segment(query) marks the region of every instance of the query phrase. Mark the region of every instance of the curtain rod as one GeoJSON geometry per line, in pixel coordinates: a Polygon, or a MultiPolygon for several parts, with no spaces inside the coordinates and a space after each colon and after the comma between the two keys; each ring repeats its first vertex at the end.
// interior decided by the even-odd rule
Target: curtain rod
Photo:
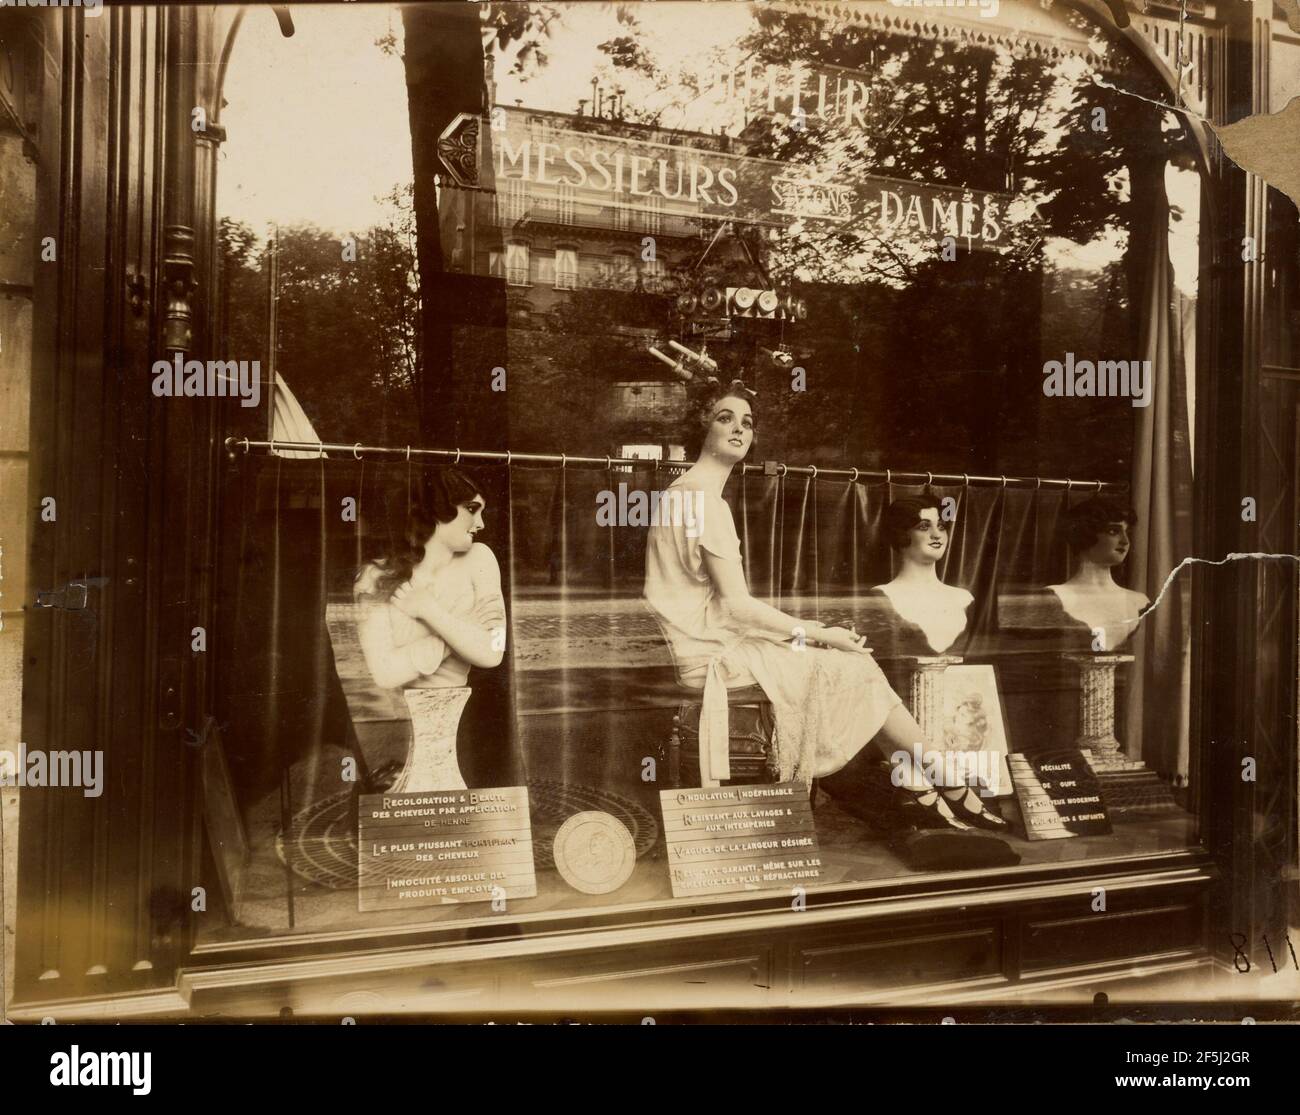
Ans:
{"type": "MultiPolygon", "coordinates": [[[[569,466],[633,466],[676,469],[686,469],[691,462],[633,458],[578,456],[504,451],[449,450],[333,443],[268,440],[228,437],[224,443],[230,456],[237,456],[240,450],[247,456],[251,451],[310,453],[322,458],[326,453],[349,454],[360,461],[363,454],[384,457],[432,459],[457,464],[473,461],[511,465],[524,463],[569,466]]],[[[1127,490],[1127,485],[1111,482],[1065,478],[996,476],[869,469],[846,469],[788,465],[777,461],[742,465],[742,474],[789,475],[857,480],[880,480],[907,484],[926,483],[1009,486],[1034,488],[1053,487],[1069,490],[1076,486],[1096,492],[1127,490]]]]}

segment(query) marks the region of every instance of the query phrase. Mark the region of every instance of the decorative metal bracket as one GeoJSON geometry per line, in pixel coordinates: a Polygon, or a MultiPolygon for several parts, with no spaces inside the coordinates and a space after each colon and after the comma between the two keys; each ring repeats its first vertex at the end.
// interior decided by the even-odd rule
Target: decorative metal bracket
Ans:
{"type": "Polygon", "coordinates": [[[456,186],[475,188],[480,186],[479,163],[479,148],[482,119],[477,114],[459,113],[449,124],[439,136],[436,147],[439,158],[456,186]]]}

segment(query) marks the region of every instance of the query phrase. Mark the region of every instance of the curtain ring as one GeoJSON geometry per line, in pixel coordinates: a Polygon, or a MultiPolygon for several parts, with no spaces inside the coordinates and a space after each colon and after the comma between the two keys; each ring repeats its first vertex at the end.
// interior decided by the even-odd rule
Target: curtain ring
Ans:
{"type": "Polygon", "coordinates": [[[1102,490],[1102,484],[1104,483],[1098,480],[1095,482],[1097,486],[1096,490],[1099,494],[1102,490]]]}
{"type": "Polygon", "coordinates": [[[611,467],[611,462],[610,457],[606,454],[605,459],[604,467],[607,472],[611,467]]]}
{"type": "Polygon", "coordinates": [[[507,449],[506,458],[506,464],[508,468],[511,466],[512,458],[512,452],[507,449]]]}
{"type": "Polygon", "coordinates": [[[459,465],[461,458],[461,452],[460,448],[456,448],[456,455],[453,464],[455,465],[459,465]]]}
{"type": "Polygon", "coordinates": [[[1001,478],[1001,487],[1005,490],[1008,484],[1008,479],[1004,474],[1001,478]]]}
{"type": "Polygon", "coordinates": [[[968,488],[970,485],[969,477],[968,474],[963,474],[963,485],[968,488]]]}
{"type": "Polygon", "coordinates": [[[361,456],[359,452],[360,443],[354,443],[353,450],[354,458],[360,460],[361,456]]]}
{"type": "Polygon", "coordinates": [[[891,470],[887,468],[886,471],[886,484],[889,485],[892,483],[891,476],[891,470]]]}
{"type": "Polygon", "coordinates": [[[1072,485],[1073,481],[1068,477],[1066,481],[1067,485],[1067,494],[1072,490],[1072,485]]]}
{"type": "Polygon", "coordinates": [[[1036,484],[1035,491],[1040,491],[1042,484],[1042,477],[1038,476],[1036,479],[1036,484]]]}
{"type": "Polygon", "coordinates": [[[851,478],[850,483],[856,483],[858,479],[859,471],[856,467],[852,469],[852,474],[851,478]]]}
{"type": "Polygon", "coordinates": [[[323,442],[318,442],[318,460],[323,458],[324,456],[323,442]]]}
{"type": "Polygon", "coordinates": [[[564,471],[567,467],[567,455],[561,453],[561,470],[564,471]]]}
{"type": "Polygon", "coordinates": [[[788,466],[784,463],[780,463],[779,466],[780,470],[779,477],[784,479],[788,470],[788,466]]]}
{"type": "Polygon", "coordinates": [[[269,451],[273,456],[276,452],[275,447],[275,441],[273,435],[269,439],[269,451]]]}
{"type": "Polygon", "coordinates": [[[927,477],[926,486],[928,487],[932,485],[932,473],[927,471],[927,477]]]}
{"type": "Polygon", "coordinates": [[[411,458],[411,447],[409,444],[406,448],[406,460],[409,465],[411,458]]]}
{"type": "Polygon", "coordinates": [[[811,473],[810,479],[815,480],[818,475],[818,468],[814,465],[810,465],[811,473]]]}
{"type": "Polygon", "coordinates": [[[246,436],[243,440],[244,452],[245,455],[248,455],[250,451],[250,444],[249,440],[246,436]]]}

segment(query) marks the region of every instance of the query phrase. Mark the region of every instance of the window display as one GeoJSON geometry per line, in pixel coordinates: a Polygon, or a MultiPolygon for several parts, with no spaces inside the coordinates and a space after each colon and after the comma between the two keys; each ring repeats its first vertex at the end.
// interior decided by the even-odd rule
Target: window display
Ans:
{"type": "MultiPolygon", "coordinates": [[[[237,812],[251,845],[242,910],[216,936],[413,921],[533,916],[777,888],[865,886],[905,874],[1147,854],[1196,844],[1188,737],[1197,710],[1186,674],[1192,590],[1152,548],[1189,536],[1200,189],[1195,145],[1172,114],[1126,95],[1151,91],[1137,61],[1073,8],[1007,5],[973,37],[970,13],[792,2],[763,5],[482,5],[472,27],[419,8],[328,18],[386,21],[375,72],[410,80],[413,171],[395,160],[384,220],[361,246],[392,245],[384,284],[422,288],[401,310],[415,359],[383,373],[330,361],[306,325],[330,304],[296,245],[308,228],[281,235],[274,324],[232,305],[225,330],[272,346],[321,448],[287,457],[285,427],[235,429],[227,471],[222,592],[230,610],[223,738],[237,812]],[[484,91],[482,113],[425,97],[420,59],[435,29],[461,37],[463,102],[484,91]],[[531,893],[493,886],[499,849],[518,849],[524,812],[537,876],[531,893]],[[382,878],[390,900],[358,910],[358,879],[382,878]],[[684,887],[680,857],[697,857],[717,874],[684,887]],[[1053,800],[1051,761],[1078,776],[1053,800]],[[1163,626],[1157,652],[1141,627],[1155,613],[1163,626]]],[[[232,154],[218,201],[265,172],[232,154]]],[[[227,252],[227,283],[265,266],[227,252]]],[[[238,61],[228,80],[229,120],[240,115],[238,61]]]]}

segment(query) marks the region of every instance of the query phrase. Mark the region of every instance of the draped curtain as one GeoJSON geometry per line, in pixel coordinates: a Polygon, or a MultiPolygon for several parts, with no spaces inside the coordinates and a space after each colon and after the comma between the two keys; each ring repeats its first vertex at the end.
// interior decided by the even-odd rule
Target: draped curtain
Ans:
{"type": "MultiPolygon", "coordinates": [[[[228,466],[224,499],[218,714],[238,804],[252,845],[272,846],[286,825],[323,802],[382,788],[411,745],[411,725],[399,691],[375,687],[360,653],[351,585],[362,564],[392,550],[401,538],[409,508],[433,464],[339,458],[298,459],[237,454],[228,466]]],[[[492,465],[467,469],[486,499],[484,541],[499,559],[506,602],[510,649],[501,667],[470,671],[471,695],[456,745],[460,766],[470,787],[549,783],[624,798],[654,817],[679,691],[660,631],[642,600],[646,532],[636,495],[664,489],[676,473],[647,464],[605,468],[492,465]],[[622,511],[609,526],[596,512],[610,501],[622,511]]],[[[949,551],[938,571],[943,579],[973,592],[970,627],[956,651],[997,669],[1011,749],[1031,751],[1074,739],[1077,677],[1054,644],[1007,621],[1009,603],[1069,574],[1060,520],[1069,505],[1090,495],[1082,488],[936,484],[932,491],[955,510],[949,551]]],[[[733,478],[724,494],[735,512],[750,589],[798,617],[859,625],[889,670],[888,624],[868,590],[892,577],[896,560],[882,538],[881,517],[890,500],[922,491],[917,485],[756,473],[733,478]]]]}

